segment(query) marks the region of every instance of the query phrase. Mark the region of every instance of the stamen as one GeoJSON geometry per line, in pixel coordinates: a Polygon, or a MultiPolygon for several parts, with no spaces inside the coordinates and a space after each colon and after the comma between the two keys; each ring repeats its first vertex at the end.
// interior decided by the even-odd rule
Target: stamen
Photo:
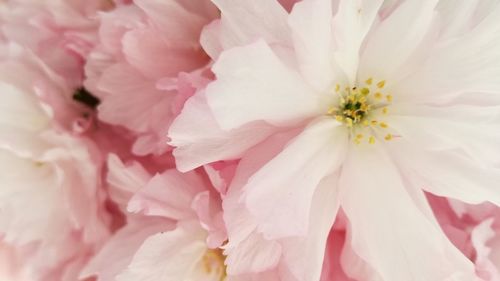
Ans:
{"type": "Polygon", "coordinates": [[[227,274],[227,269],[225,263],[225,257],[223,254],[221,249],[208,249],[205,253],[202,260],[204,269],[207,274],[211,274],[214,273],[218,275],[220,281],[226,280],[227,274]]]}
{"type": "MultiPolygon", "coordinates": [[[[386,86],[386,80],[381,80],[376,83],[376,88],[373,87],[374,80],[370,77],[365,81],[364,85],[358,85],[347,87],[337,84],[329,91],[338,97],[339,103],[328,108],[327,115],[333,117],[336,121],[345,125],[349,130],[351,138],[356,144],[361,144],[365,136],[361,133],[365,130],[377,130],[389,128],[388,124],[377,120],[375,114],[380,115],[380,114],[387,115],[389,111],[388,105],[392,102],[393,98],[391,94],[385,94],[382,89],[386,86]]],[[[370,145],[376,142],[375,133],[366,139],[370,145]]],[[[393,134],[386,134],[384,138],[387,141],[392,140],[393,134]]]]}

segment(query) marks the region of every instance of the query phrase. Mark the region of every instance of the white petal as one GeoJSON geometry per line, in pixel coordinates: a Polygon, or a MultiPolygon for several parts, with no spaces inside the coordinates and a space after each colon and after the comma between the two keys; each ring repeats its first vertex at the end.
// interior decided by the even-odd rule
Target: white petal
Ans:
{"type": "Polygon", "coordinates": [[[314,192],[323,178],[336,170],[343,159],[347,145],[347,131],[334,120],[330,119],[323,119],[312,124],[290,143],[285,149],[250,178],[245,188],[246,204],[251,213],[255,216],[259,225],[259,229],[267,239],[274,239],[294,235],[305,235],[309,227],[309,221],[314,192]]]}
{"type": "MultiPolygon", "coordinates": [[[[268,43],[272,45],[283,45],[290,46],[289,32],[286,23],[287,14],[283,7],[275,0],[255,0],[251,1],[243,0],[214,0],[214,2],[221,11],[222,15],[220,32],[210,34],[218,37],[216,41],[220,41],[224,49],[229,49],[233,47],[245,45],[253,42],[258,39],[262,38],[268,43]]],[[[219,54],[212,52],[211,57],[216,59],[219,54]]]]}
{"type": "Polygon", "coordinates": [[[267,240],[262,237],[262,235],[256,232],[252,232],[245,236],[244,240],[233,245],[228,245],[224,253],[227,255],[226,261],[228,265],[228,274],[239,274],[257,272],[261,272],[275,267],[279,261],[282,253],[280,244],[272,240],[267,240]]]}
{"type": "Polygon", "coordinates": [[[327,240],[338,210],[338,192],[337,188],[338,180],[338,174],[334,174],[322,180],[315,191],[312,203],[310,215],[310,222],[308,234],[305,237],[285,239],[283,243],[283,253],[285,261],[290,270],[299,281],[305,281],[320,280],[325,252],[327,240]]]}
{"type": "Polygon", "coordinates": [[[148,238],[143,244],[135,255],[128,268],[117,277],[116,281],[156,281],[160,280],[167,281],[173,281],[190,280],[189,278],[197,268],[197,263],[201,260],[207,249],[204,240],[203,231],[192,224],[187,223],[179,225],[174,231],[157,234],[148,238]]]}
{"type": "Polygon", "coordinates": [[[274,135],[261,144],[249,150],[239,163],[237,170],[227,194],[223,202],[224,215],[229,239],[228,243],[225,247],[227,265],[229,274],[236,274],[256,272],[262,272],[274,268],[279,262],[282,254],[281,250],[281,246],[277,241],[267,240],[261,234],[256,231],[257,224],[241,199],[242,193],[242,188],[247,182],[249,177],[267,162],[280,152],[289,138],[284,138],[278,135],[274,135]]]}
{"type": "Polygon", "coordinates": [[[128,211],[137,213],[141,212],[151,216],[161,216],[177,220],[187,219],[195,217],[195,214],[191,207],[191,204],[196,194],[204,190],[205,185],[201,177],[194,172],[182,174],[175,170],[169,170],[155,176],[140,190],[133,196],[128,205],[128,211]]]}
{"type": "Polygon", "coordinates": [[[444,42],[432,49],[421,65],[414,73],[402,80],[394,87],[393,92],[406,101],[445,101],[463,93],[494,93],[500,91],[500,81],[498,77],[500,66],[500,54],[497,47],[500,43],[500,24],[498,20],[500,13],[500,4],[482,22],[471,31],[458,38],[444,42]]]}
{"type": "Polygon", "coordinates": [[[419,44],[428,33],[436,14],[434,10],[438,0],[423,0],[421,1],[404,1],[385,19],[378,25],[374,27],[373,31],[369,34],[369,38],[361,59],[360,72],[362,79],[365,77],[377,76],[383,79],[390,79],[398,69],[410,56],[415,51],[419,44]]]}
{"type": "Polygon", "coordinates": [[[455,248],[436,224],[428,219],[417,207],[406,191],[397,169],[380,146],[354,147],[343,167],[340,182],[342,207],[348,217],[352,231],[352,239],[353,249],[376,270],[385,281],[399,281],[403,280],[426,281],[458,280],[463,281],[475,280],[474,275],[474,268],[471,262],[455,248]]]}
{"type": "Polygon", "coordinates": [[[302,79],[298,73],[284,65],[265,42],[259,40],[258,42],[244,47],[235,48],[225,52],[214,66],[213,71],[217,76],[217,80],[208,86],[206,92],[208,103],[217,121],[223,129],[228,130],[233,129],[254,121],[266,121],[274,125],[290,125],[296,122],[324,112],[325,108],[321,104],[318,95],[302,79]]]}
{"type": "Polygon", "coordinates": [[[352,246],[352,231],[348,228],[345,234],[346,240],[342,249],[340,264],[341,264],[342,268],[346,273],[346,275],[355,280],[380,281],[384,281],[376,271],[364,260],[355,252],[352,246]]]}
{"type": "Polygon", "coordinates": [[[480,223],[479,225],[475,226],[471,233],[471,242],[476,252],[475,262],[476,266],[476,270],[481,273],[481,272],[486,274],[480,274],[485,277],[487,276],[490,278],[486,280],[500,280],[500,264],[491,259],[492,255],[492,250],[496,250],[495,246],[494,241],[499,232],[492,227],[495,219],[491,218],[480,223]]]}
{"type": "Polygon", "coordinates": [[[343,69],[352,86],[356,82],[356,78],[360,56],[360,51],[363,42],[374,21],[383,2],[382,0],[365,0],[359,1],[341,0],[338,7],[338,11],[334,19],[334,33],[336,41],[336,51],[335,58],[337,62],[343,69]]]}
{"type": "Polygon", "coordinates": [[[332,80],[337,76],[334,72],[333,63],[334,54],[332,24],[332,0],[313,0],[311,1],[303,1],[296,4],[293,9],[288,21],[292,31],[294,46],[300,69],[302,74],[315,89],[319,91],[324,91],[332,84],[332,80]]]}
{"type": "MultiPolygon", "coordinates": [[[[209,17],[205,17],[201,14],[189,9],[184,2],[188,3],[190,2],[174,0],[172,1],[150,0],[135,0],[134,3],[147,13],[150,19],[155,23],[155,27],[159,28],[162,32],[160,33],[167,38],[178,44],[181,43],[198,43],[194,40],[198,38],[201,28],[209,21],[209,17]]],[[[202,1],[197,1],[198,6],[204,8],[209,13],[213,12],[215,15],[215,8],[211,5],[207,5],[210,1],[204,0],[202,1]]]]}
{"type": "Polygon", "coordinates": [[[115,233],[89,262],[82,271],[80,277],[82,278],[94,276],[98,276],[98,280],[107,281],[112,281],[121,272],[126,269],[132,260],[134,255],[140,247],[146,238],[154,234],[162,231],[166,231],[173,228],[176,225],[171,221],[160,218],[152,218],[140,216],[136,217],[128,218],[126,225],[115,233]]]}
{"type": "Polygon", "coordinates": [[[110,187],[109,193],[115,203],[124,209],[126,209],[126,205],[135,192],[146,185],[151,176],[144,168],[141,164],[135,161],[125,164],[121,160],[116,154],[108,154],[107,165],[108,171],[106,176],[106,180],[110,187]]]}
{"type": "Polygon", "coordinates": [[[500,191],[497,186],[500,181],[500,169],[485,167],[453,151],[427,151],[418,149],[406,142],[397,142],[391,143],[390,148],[400,165],[400,169],[404,171],[410,181],[431,193],[441,196],[454,198],[472,204],[482,203],[488,201],[500,206],[500,191]]]}
{"type": "Polygon", "coordinates": [[[440,20],[442,23],[443,29],[440,35],[440,39],[448,39],[461,34],[468,31],[472,24],[472,17],[474,16],[475,10],[478,5],[479,1],[459,1],[461,2],[450,0],[441,0],[438,4],[436,9],[439,12],[440,20]]]}
{"type": "Polygon", "coordinates": [[[170,144],[176,147],[173,153],[176,159],[177,168],[181,171],[184,172],[194,169],[202,165],[221,160],[229,160],[239,158],[246,150],[260,142],[270,135],[276,129],[262,122],[246,125],[240,128],[229,131],[222,130],[218,125],[206,103],[204,92],[200,92],[188,100],[185,104],[182,112],[174,121],[170,127],[168,135],[171,139],[170,144]]]}
{"type": "Polygon", "coordinates": [[[393,116],[388,119],[388,123],[407,141],[428,150],[453,149],[460,149],[470,157],[483,163],[499,163],[500,159],[496,156],[500,154],[500,147],[496,144],[500,142],[500,133],[498,123],[500,119],[500,112],[498,107],[474,107],[468,106],[440,107],[436,108],[424,106],[413,105],[411,110],[409,107],[405,110],[400,112],[392,112],[393,116]]]}
{"type": "MultiPolygon", "coordinates": [[[[49,127],[49,117],[42,109],[39,103],[33,93],[23,89],[23,87],[12,84],[6,82],[0,81],[0,91],[2,94],[2,101],[0,104],[0,148],[4,148],[16,151],[16,153],[27,155],[34,153],[40,152],[45,146],[43,142],[37,140],[37,135],[49,127]]],[[[16,71],[16,69],[10,69],[10,71],[16,71]]],[[[21,70],[17,73],[23,73],[21,70]]]]}
{"type": "Polygon", "coordinates": [[[200,43],[205,51],[209,56],[215,60],[224,49],[220,38],[221,30],[221,20],[215,20],[204,27],[200,37],[200,43]]]}
{"type": "Polygon", "coordinates": [[[54,168],[51,164],[39,165],[35,159],[24,159],[4,150],[0,150],[0,210],[0,230],[4,242],[19,245],[23,245],[53,235],[54,230],[66,231],[68,222],[66,217],[59,214],[67,214],[64,198],[63,191],[60,186],[60,178],[54,168]]]}

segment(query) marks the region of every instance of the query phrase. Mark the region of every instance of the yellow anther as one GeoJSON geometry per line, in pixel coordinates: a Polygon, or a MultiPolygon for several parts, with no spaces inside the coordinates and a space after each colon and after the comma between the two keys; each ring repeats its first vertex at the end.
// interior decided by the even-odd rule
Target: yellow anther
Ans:
{"type": "Polygon", "coordinates": [[[363,135],[355,133],[358,130],[354,126],[359,126],[377,128],[388,128],[387,124],[371,118],[380,118],[373,114],[388,114],[389,110],[388,106],[389,102],[384,101],[392,101],[392,96],[385,94],[381,88],[385,87],[385,80],[377,81],[372,78],[368,78],[363,86],[353,85],[347,87],[341,84],[336,84],[331,88],[330,92],[334,91],[338,93],[331,93],[338,97],[339,103],[333,106],[328,107],[327,115],[334,118],[340,123],[347,127],[352,135],[352,139],[357,143],[365,139],[370,143],[376,142],[376,136],[370,136],[363,137],[363,135]],[[374,89],[373,84],[378,87],[375,91],[374,89]]]}
{"type": "Polygon", "coordinates": [[[352,127],[353,124],[353,120],[349,118],[347,118],[346,117],[345,122],[347,126],[348,127],[352,127]]]}
{"type": "Polygon", "coordinates": [[[392,134],[388,134],[385,136],[385,140],[388,141],[392,140],[393,138],[392,134]]]}
{"type": "Polygon", "coordinates": [[[361,142],[361,140],[359,139],[354,139],[355,144],[359,145],[361,142]]]}

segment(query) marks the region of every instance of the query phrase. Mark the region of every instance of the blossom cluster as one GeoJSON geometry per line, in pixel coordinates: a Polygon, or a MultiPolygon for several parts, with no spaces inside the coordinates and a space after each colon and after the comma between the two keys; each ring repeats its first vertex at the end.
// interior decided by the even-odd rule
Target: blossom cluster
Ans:
{"type": "Polygon", "coordinates": [[[0,0],[0,281],[500,281],[500,0],[0,0]]]}

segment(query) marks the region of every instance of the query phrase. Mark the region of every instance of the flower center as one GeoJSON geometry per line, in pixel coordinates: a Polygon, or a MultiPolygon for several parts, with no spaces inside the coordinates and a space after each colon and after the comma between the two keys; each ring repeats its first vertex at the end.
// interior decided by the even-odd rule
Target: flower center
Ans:
{"type": "Polygon", "coordinates": [[[219,281],[223,281],[227,278],[227,274],[225,262],[225,257],[221,249],[208,249],[202,259],[202,264],[204,269],[207,274],[212,275],[212,274],[219,277],[219,281]]]}
{"type": "MultiPolygon", "coordinates": [[[[356,144],[360,144],[365,137],[365,132],[369,134],[367,143],[374,144],[376,139],[375,134],[378,129],[389,129],[388,124],[377,117],[388,115],[388,107],[392,102],[393,98],[392,95],[383,93],[386,81],[382,80],[375,84],[373,78],[369,78],[359,87],[342,87],[338,83],[335,87],[334,94],[339,97],[338,103],[329,108],[327,115],[333,117],[339,122],[346,126],[350,131],[350,136],[356,144]]],[[[392,140],[394,135],[390,133],[385,133],[384,139],[387,141],[392,140]]]]}

